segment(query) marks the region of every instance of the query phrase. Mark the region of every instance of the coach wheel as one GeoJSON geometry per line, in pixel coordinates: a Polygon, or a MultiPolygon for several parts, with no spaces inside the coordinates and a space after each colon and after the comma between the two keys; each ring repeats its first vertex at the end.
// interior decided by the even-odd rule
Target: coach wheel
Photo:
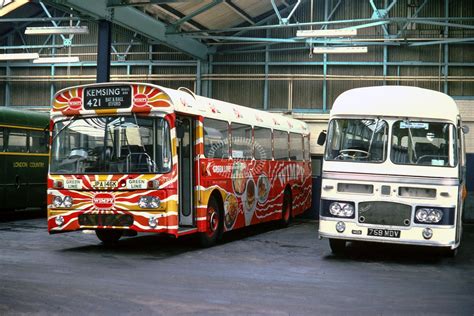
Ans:
{"type": "Polygon", "coordinates": [[[203,247],[209,247],[215,244],[220,237],[222,232],[222,214],[219,208],[217,201],[213,198],[211,198],[208,203],[206,221],[206,231],[201,233],[200,234],[200,245],[203,247]]]}
{"type": "Polygon", "coordinates": [[[346,248],[346,242],[345,240],[337,239],[329,239],[329,242],[331,250],[333,254],[339,255],[344,253],[346,248]]]}
{"type": "Polygon", "coordinates": [[[291,214],[292,210],[292,200],[291,195],[289,191],[285,191],[283,199],[282,210],[281,226],[283,227],[287,227],[290,223],[292,218],[291,214]]]}
{"type": "Polygon", "coordinates": [[[111,245],[116,244],[123,234],[123,231],[121,230],[104,229],[100,229],[95,231],[98,238],[106,245],[111,245]]]}

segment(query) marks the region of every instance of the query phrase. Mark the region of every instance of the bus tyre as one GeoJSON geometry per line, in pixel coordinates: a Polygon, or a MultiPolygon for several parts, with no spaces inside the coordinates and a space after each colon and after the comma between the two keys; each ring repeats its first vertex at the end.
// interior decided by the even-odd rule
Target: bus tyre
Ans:
{"type": "Polygon", "coordinates": [[[199,240],[200,246],[206,248],[214,245],[218,241],[222,234],[223,226],[222,214],[220,210],[219,205],[215,199],[211,197],[209,201],[207,209],[206,231],[199,234],[199,240]]]}
{"type": "Polygon", "coordinates": [[[280,221],[280,226],[284,228],[289,226],[288,225],[290,224],[292,217],[291,210],[292,212],[292,200],[290,192],[287,189],[284,194],[282,206],[282,217],[280,221]]]}
{"type": "Polygon", "coordinates": [[[338,255],[343,254],[345,251],[346,246],[346,242],[345,240],[337,239],[329,239],[329,242],[331,250],[333,254],[338,255]]]}
{"type": "Polygon", "coordinates": [[[106,245],[113,245],[117,243],[122,236],[123,235],[123,231],[119,230],[105,229],[95,230],[97,238],[100,240],[106,245]]]}

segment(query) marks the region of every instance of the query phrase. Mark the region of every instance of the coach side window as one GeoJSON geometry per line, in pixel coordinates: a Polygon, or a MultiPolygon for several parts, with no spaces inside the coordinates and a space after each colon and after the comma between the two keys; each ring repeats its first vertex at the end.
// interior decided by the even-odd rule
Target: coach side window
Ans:
{"type": "Polygon", "coordinates": [[[301,134],[291,133],[290,134],[290,159],[294,161],[302,161],[303,159],[303,152],[304,154],[303,145],[303,138],[301,134]]]}
{"type": "Polygon", "coordinates": [[[8,135],[8,148],[7,148],[9,152],[27,152],[27,134],[26,130],[12,129],[10,129],[8,135]]]}
{"type": "Polygon", "coordinates": [[[255,159],[262,160],[272,160],[272,134],[271,129],[259,127],[254,127],[254,150],[255,159]]]}
{"type": "Polygon", "coordinates": [[[0,128],[0,152],[3,152],[4,150],[4,128],[0,128]]]}
{"type": "Polygon", "coordinates": [[[303,138],[304,142],[304,158],[307,162],[308,161],[311,159],[310,152],[310,144],[309,135],[307,135],[303,138]]]}
{"type": "Polygon", "coordinates": [[[48,153],[47,140],[45,133],[41,131],[29,131],[29,152],[32,153],[48,153]]]}
{"type": "Polygon", "coordinates": [[[204,121],[204,153],[207,158],[229,158],[228,122],[218,120],[205,118],[204,121]]]}
{"type": "Polygon", "coordinates": [[[252,128],[251,126],[242,124],[233,123],[231,124],[232,152],[232,157],[235,158],[251,159],[253,155],[253,147],[252,128]]]}
{"type": "Polygon", "coordinates": [[[288,147],[289,144],[288,139],[288,133],[284,131],[275,130],[273,131],[274,139],[274,156],[275,160],[288,160],[288,154],[289,156],[288,147]]]}

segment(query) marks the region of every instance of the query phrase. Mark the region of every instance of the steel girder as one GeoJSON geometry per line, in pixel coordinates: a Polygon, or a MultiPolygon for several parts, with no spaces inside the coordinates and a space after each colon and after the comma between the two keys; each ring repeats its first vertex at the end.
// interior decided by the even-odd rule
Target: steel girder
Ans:
{"type": "Polygon", "coordinates": [[[208,47],[195,39],[184,37],[177,34],[166,34],[167,25],[132,7],[125,6],[111,8],[107,6],[108,0],[83,1],[81,0],[47,0],[48,4],[76,9],[83,14],[88,15],[96,19],[103,19],[111,21],[116,24],[140,34],[152,40],[157,41],[199,59],[207,59],[209,52],[208,47]]]}

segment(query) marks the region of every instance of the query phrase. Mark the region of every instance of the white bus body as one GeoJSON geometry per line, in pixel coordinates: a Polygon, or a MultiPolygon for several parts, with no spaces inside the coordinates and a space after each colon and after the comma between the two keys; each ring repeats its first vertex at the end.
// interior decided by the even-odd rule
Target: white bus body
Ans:
{"type": "Polygon", "coordinates": [[[343,251],[347,241],[353,240],[443,247],[453,255],[460,242],[462,225],[461,221],[465,186],[465,168],[464,131],[457,106],[452,98],[442,93],[414,87],[385,86],[354,89],[341,94],[336,100],[330,113],[323,167],[319,235],[329,239],[331,248],[335,253],[343,251]]]}

